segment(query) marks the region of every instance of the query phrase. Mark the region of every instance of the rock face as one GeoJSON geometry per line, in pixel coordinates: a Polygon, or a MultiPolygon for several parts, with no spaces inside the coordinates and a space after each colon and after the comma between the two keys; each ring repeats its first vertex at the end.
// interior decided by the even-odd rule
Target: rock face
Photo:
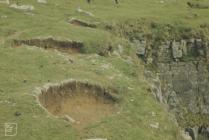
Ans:
{"type": "MultiPolygon", "coordinates": [[[[173,109],[175,110],[180,105],[186,107],[189,112],[194,113],[209,114],[209,47],[208,43],[203,41],[200,39],[190,39],[188,40],[175,41],[165,42],[160,45],[156,46],[157,45],[152,45],[152,49],[148,44],[146,47],[145,59],[144,61],[149,64],[149,60],[153,59],[152,65],[156,68],[155,71],[157,76],[159,77],[162,95],[163,101],[168,104],[171,110],[173,109]]],[[[155,95],[159,97],[159,94],[155,95]]]]}

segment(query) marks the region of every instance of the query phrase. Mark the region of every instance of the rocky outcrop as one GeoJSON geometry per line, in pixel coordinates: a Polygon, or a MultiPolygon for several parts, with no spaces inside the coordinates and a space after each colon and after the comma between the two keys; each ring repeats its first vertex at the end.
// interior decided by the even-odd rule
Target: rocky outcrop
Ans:
{"type": "Polygon", "coordinates": [[[140,55],[145,57],[144,61],[149,64],[151,58],[153,60],[151,64],[155,66],[155,71],[159,77],[161,85],[162,94],[164,102],[168,103],[171,109],[175,109],[180,104],[185,106],[190,112],[195,113],[209,114],[209,48],[208,44],[200,39],[188,39],[190,40],[173,41],[169,42],[165,42],[158,46],[152,44],[152,48],[148,45],[143,45],[147,47],[146,48],[145,53],[141,53],[140,55]]]}
{"type": "Polygon", "coordinates": [[[192,140],[209,140],[209,131],[208,126],[205,126],[203,125],[201,126],[197,127],[199,126],[185,128],[185,129],[182,136],[186,138],[188,135],[189,135],[192,140]]]}
{"type": "MultiPolygon", "coordinates": [[[[181,108],[185,108],[188,113],[196,114],[209,115],[209,46],[207,42],[200,39],[187,39],[189,40],[171,41],[164,42],[160,44],[153,43],[137,42],[141,44],[136,46],[138,47],[137,56],[140,58],[147,64],[147,69],[145,73],[145,76],[148,80],[151,86],[152,93],[153,93],[157,100],[168,105],[170,111],[174,112],[177,116],[178,119],[183,117],[181,108]]],[[[204,129],[204,132],[198,132],[198,130],[202,124],[196,124],[196,127],[192,127],[188,128],[186,132],[190,134],[190,135],[193,140],[197,140],[199,136],[207,139],[209,135],[205,137],[206,133],[206,129],[204,129]]]]}
{"type": "Polygon", "coordinates": [[[155,98],[155,99],[161,103],[165,102],[163,100],[162,90],[161,87],[161,83],[159,78],[160,77],[150,71],[145,71],[144,75],[145,75],[146,78],[149,83],[151,92],[155,98]]]}

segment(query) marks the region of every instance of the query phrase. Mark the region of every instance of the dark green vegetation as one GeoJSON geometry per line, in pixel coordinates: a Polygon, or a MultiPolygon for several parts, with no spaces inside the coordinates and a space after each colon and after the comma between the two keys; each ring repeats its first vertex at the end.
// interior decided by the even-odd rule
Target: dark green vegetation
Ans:
{"type": "MultiPolygon", "coordinates": [[[[194,8],[188,5],[187,0],[166,0],[162,2],[154,0],[121,0],[118,6],[111,0],[95,0],[91,4],[87,4],[85,0],[52,0],[44,4],[37,3],[36,0],[19,0],[20,5],[28,4],[33,5],[35,9],[32,11],[19,10],[11,8],[5,4],[0,4],[0,125],[0,139],[5,140],[22,140],[26,139],[33,140],[44,140],[48,139],[53,140],[78,140],[86,138],[99,137],[107,138],[111,140],[174,140],[179,139],[179,132],[174,120],[171,119],[170,115],[162,104],[158,103],[152,96],[150,92],[149,87],[143,75],[144,68],[140,61],[135,55],[135,46],[131,43],[134,39],[156,41],[162,40],[194,37],[198,36],[206,40],[209,39],[209,17],[207,8],[194,8]],[[56,83],[67,79],[86,80],[107,87],[116,89],[120,100],[118,104],[118,111],[111,116],[89,125],[82,130],[78,130],[72,127],[69,123],[50,115],[41,108],[36,99],[37,96],[36,89],[41,87],[47,83],[56,83]],[[57,51],[40,49],[35,47],[20,45],[14,48],[13,40],[26,40],[47,38],[51,37],[58,40],[71,40],[83,43],[84,47],[80,53],[70,54],[61,53],[57,51]],[[14,137],[5,137],[3,125],[6,122],[14,122],[18,123],[18,134],[14,137]],[[69,22],[73,17],[82,21],[86,21],[87,24],[73,24],[69,22]],[[152,128],[149,124],[159,123],[159,129],[152,128]],[[16,111],[21,112],[20,116],[15,115],[16,111]],[[94,28],[83,25],[96,25],[94,28]],[[156,113],[153,117],[152,112],[156,113]]],[[[15,3],[15,0],[11,0],[11,3],[15,3]]]]}

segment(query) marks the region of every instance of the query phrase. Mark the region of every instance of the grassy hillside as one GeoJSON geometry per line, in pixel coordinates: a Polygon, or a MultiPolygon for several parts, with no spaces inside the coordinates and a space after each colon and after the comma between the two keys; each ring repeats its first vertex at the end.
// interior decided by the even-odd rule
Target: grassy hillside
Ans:
{"type": "MultiPolygon", "coordinates": [[[[165,37],[169,37],[177,32],[184,34],[188,32],[192,34],[200,34],[208,38],[209,25],[208,8],[193,8],[189,7],[186,0],[166,0],[162,1],[150,0],[119,0],[119,5],[114,4],[113,0],[94,0],[91,4],[87,4],[85,0],[50,0],[45,4],[36,3],[36,0],[18,0],[19,5],[34,5],[34,11],[29,11],[14,9],[5,4],[0,4],[0,125],[0,139],[5,140],[22,140],[26,139],[33,140],[44,140],[48,139],[53,140],[77,140],[97,137],[108,138],[108,140],[136,140],[140,139],[155,140],[172,140],[179,139],[179,133],[176,125],[167,112],[164,106],[157,102],[150,93],[149,86],[143,76],[143,66],[140,61],[135,56],[135,48],[129,41],[129,35],[133,33],[137,39],[142,36],[136,33],[144,34],[149,34],[158,35],[162,29],[167,31],[165,37]],[[89,124],[85,128],[78,130],[62,119],[56,118],[44,111],[40,106],[36,99],[37,96],[36,89],[42,87],[47,83],[58,83],[67,79],[73,79],[83,81],[87,80],[92,83],[96,83],[106,87],[114,88],[118,91],[119,101],[117,104],[117,112],[113,113],[110,117],[105,118],[100,121],[89,124]],[[21,45],[21,46],[14,48],[10,46],[13,39],[19,39],[28,40],[36,38],[45,38],[51,37],[63,40],[65,39],[83,42],[85,47],[82,54],[66,54],[55,51],[42,49],[34,47],[21,45]],[[4,123],[13,122],[18,123],[18,134],[14,137],[4,137],[4,123]],[[68,23],[71,18],[79,19],[91,23],[96,24],[98,28],[93,28],[75,25],[68,23]],[[120,53],[108,55],[106,57],[95,54],[111,46],[115,51],[120,53]],[[78,11],[79,7],[84,11],[91,12],[94,16],[89,15],[78,11]],[[156,129],[149,126],[154,123],[159,123],[159,128],[156,129]],[[174,30],[172,31],[165,29],[163,25],[168,25],[174,30]],[[14,112],[20,112],[21,116],[16,116],[14,112]],[[156,113],[153,117],[152,112],[156,113]],[[118,46],[122,46],[122,50],[118,46]]],[[[16,3],[16,0],[11,0],[11,3],[16,3]]],[[[206,6],[209,3],[205,1],[206,6]]]]}
{"type": "Polygon", "coordinates": [[[131,65],[121,58],[115,58],[113,57],[104,59],[103,57],[95,55],[74,55],[69,57],[76,62],[72,64],[67,61],[66,56],[57,55],[57,52],[48,52],[37,49],[32,49],[23,47],[15,49],[1,48],[1,99],[1,116],[0,120],[2,124],[6,122],[14,122],[18,123],[18,135],[14,137],[5,137],[1,131],[1,139],[38,139],[72,139],[72,140],[95,137],[103,137],[116,140],[122,139],[126,140],[139,139],[175,139],[177,131],[175,125],[171,123],[167,113],[151,96],[147,91],[147,88],[142,78],[139,73],[143,68],[137,68],[135,62],[131,65]],[[93,83],[99,83],[106,87],[114,86],[119,92],[120,102],[118,105],[118,114],[116,111],[113,115],[98,122],[91,124],[84,129],[80,130],[76,130],[68,123],[61,119],[55,118],[43,111],[38,104],[35,97],[36,95],[36,87],[42,87],[45,83],[52,82],[50,83],[59,82],[65,79],[89,80],[93,83]],[[156,122],[160,123],[160,129],[151,129],[149,125],[156,122]],[[18,117],[14,115],[16,111],[20,112],[22,115],[18,117]],[[109,69],[103,69],[102,65],[110,65],[109,69]],[[156,116],[151,116],[152,112],[156,112],[156,116]],[[110,81],[110,77],[114,77],[114,79],[110,81]]]}

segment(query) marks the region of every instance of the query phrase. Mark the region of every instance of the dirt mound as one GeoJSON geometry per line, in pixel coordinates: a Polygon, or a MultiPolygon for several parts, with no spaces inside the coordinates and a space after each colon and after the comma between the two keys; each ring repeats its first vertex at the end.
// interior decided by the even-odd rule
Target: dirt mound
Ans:
{"type": "Polygon", "coordinates": [[[17,46],[24,45],[35,46],[40,47],[46,49],[55,49],[59,51],[71,53],[80,52],[81,50],[84,46],[82,42],[71,41],[67,40],[57,40],[53,38],[44,38],[46,39],[42,38],[44,39],[38,39],[22,40],[13,40],[12,42],[12,46],[17,46]]]}
{"type": "Polygon", "coordinates": [[[53,85],[49,86],[46,88],[41,90],[41,95],[40,93],[38,97],[40,102],[43,107],[47,109],[50,113],[58,117],[63,118],[68,121],[74,126],[79,127],[83,127],[90,123],[98,121],[103,118],[112,114],[115,110],[115,104],[117,100],[117,98],[112,95],[111,91],[109,91],[97,85],[93,85],[88,83],[75,81],[68,81],[70,82],[66,82],[59,85],[53,85]]]}

